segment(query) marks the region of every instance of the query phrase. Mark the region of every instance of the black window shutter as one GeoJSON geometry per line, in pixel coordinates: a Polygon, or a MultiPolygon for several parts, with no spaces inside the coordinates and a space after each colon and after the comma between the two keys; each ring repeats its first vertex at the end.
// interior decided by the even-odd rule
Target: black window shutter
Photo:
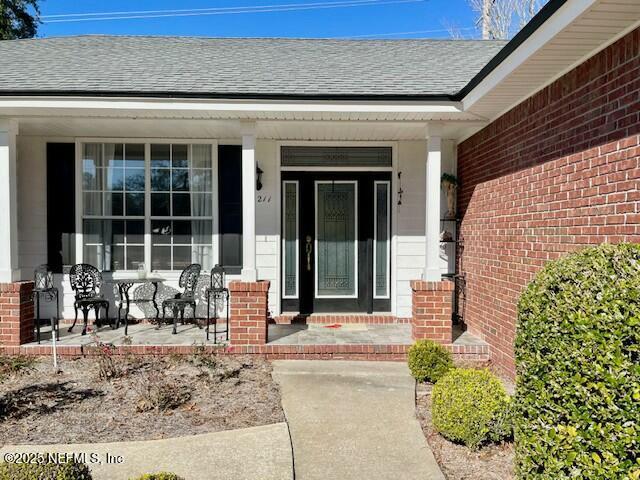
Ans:
{"type": "Polygon", "coordinates": [[[63,273],[63,267],[75,264],[75,236],[76,232],[75,217],[75,143],[47,143],[46,155],[47,169],[47,242],[48,264],[54,273],[63,273]]]}
{"type": "Polygon", "coordinates": [[[239,274],[242,267],[242,153],[241,146],[231,145],[219,145],[218,150],[218,168],[219,176],[218,180],[219,202],[219,242],[220,250],[219,255],[220,261],[228,274],[239,274]]]}

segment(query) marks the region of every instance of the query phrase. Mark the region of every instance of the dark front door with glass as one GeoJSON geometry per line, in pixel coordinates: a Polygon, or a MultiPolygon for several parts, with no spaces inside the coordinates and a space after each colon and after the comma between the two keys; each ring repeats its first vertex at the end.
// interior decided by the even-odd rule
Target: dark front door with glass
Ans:
{"type": "Polygon", "coordinates": [[[390,306],[390,173],[320,173],[284,172],[282,188],[282,249],[283,267],[282,310],[305,314],[324,312],[389,312],[390,306]]]}

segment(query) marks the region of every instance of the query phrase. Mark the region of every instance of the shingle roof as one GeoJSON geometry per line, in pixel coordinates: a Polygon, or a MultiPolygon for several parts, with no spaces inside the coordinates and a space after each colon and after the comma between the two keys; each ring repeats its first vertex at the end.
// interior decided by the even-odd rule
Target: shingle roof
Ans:
{"type": "Polygon", "coordinates": [[[343,40],[321,39],[158,37],[142,36],[77,36],[26,40],[0,41],[0,93],[79,92],[209,96],[379,96],[444,96],[456,94],[507,43],[502,41],[440,40],[343,40]]]}

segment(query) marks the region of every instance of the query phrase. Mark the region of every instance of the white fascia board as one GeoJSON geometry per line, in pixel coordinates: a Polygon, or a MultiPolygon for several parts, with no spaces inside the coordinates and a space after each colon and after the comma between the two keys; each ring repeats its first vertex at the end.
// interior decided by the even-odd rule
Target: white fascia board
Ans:
{"type": "Polygon", "coordinates": [[[4,109],[18,110],[33,111],[51,110],[52,114],[61,109],[83,111],[171,111],[230,112],[245,115],[253,113],[285,113],[289,112],[334,113],[462,113],[461,103],[449,101],[391,102],[337,102],[333,101],[295,102],[287,102],[267,101],[261,102],[217,101],[193,101],[161,99],[85,98],[55,97],[0,97],[0,115],[4,109]]]}
{"type": "Polygon", "coordinates": [[[600,0],[571,0],[566,3],[556,12],[485,78],[462,99],[463,111],[468,111],[478,101],[502,82],[521,65],[542,48],[559,33],[596,4],[600,0]]]}

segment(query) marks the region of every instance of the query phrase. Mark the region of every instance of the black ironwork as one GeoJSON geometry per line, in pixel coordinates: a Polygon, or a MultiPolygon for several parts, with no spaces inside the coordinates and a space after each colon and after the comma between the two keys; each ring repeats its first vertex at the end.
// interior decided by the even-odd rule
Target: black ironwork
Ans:
{"type": "Polygon", "coordinates": [[[213,314],[214,336],[214,343],[217,342],[217,336],[218,304],[223,302],[226,307],[226,327],[224,333],[227,341],[229,338],[229,300],[230,296],[228,288],[226,288],[225,275],[225,270],[221,265],[217,264],[211,271],[211,280],[210,287],[206,289],[205,293],[207,300],[207,317],[206,336],[207,342],[209,339],[209,328],[211,317],[210,311],[211,305],[211,300],[213,300],[213,314]]]}
{"type": "Polygon", "coordinates": [[[95,322],[97,327],[99,323],[99,314],[101,309],[105,309],[105,317],[108,322],[109,314],[109,303],[103,296],[100,290],[102,283],[102,275],[96,267],[88,264],[77,264],[71,267],[69,274],[71,286],[75,293],[74,309],[75,313],[74,322],[68,331],[71,332],[76,325],[78,314],[78,309],[82,309],[84,321],[82,335],[86,335],[89,312],[92,308],[95,312],[95,322]]]}
{"type": "Polygon", "coordinates": [[[442,230],[446,232],[447,225],[453,228],[454,232],[448,232],[452,235],[450,239],[440,239],[440,245],[446,245],[453,244],[453,255],[454,271],[443,275],[443,277],[451,279],[455,285],[453,299],[452,320],[454,324],[462,324],[464,321],[464,313],[466,288],[466,282],[464,273],[459,274],[455,272],[456,270],[462,272],[461,259],[461,254],[464,247],[463,239],[460,230],[461,218],[452,217],[446,217],[440,218],[442,230]]]}
{"type": "MultiPolygon", "coordinates": [[[[128,336],[128,319],[130,311],[130,304],[131,302],[129,294],[131,288],[136,282],[123,280],[115,282],[118,288],[119,300],[117,312],[116,329],[120,327],[120,323],[122,319],[122,310],[124,310],[124,319],[125,329],[124,334],[128,336]]],[[[158,280],[148,280],[153,286],[152,299],[140,299],[136,300],[137,303],[144,302],[151,302],[156,312],[155,320],[158,325],[159,321],[160,311],[157,301],[158,286],[159,282],[158,280]]]]}
{"type": "Polygon", "coordinates": [[[198,264],[191,264],[182,271],[179,281],[179,287],[183,289],[183,293],[179,293],[173,298],[164,300],[162,304],[163,319],[166,318],[166,308],[171,308],[173,315],[173,329],[172,334],[177,334],[177,321],[178,313],[180,313],[181,324],[184,324],[184,311],[187,306],[192,308],[194,321],[196,317],[196,305],[195,292],[202,267],[198,264]]]}
{"type": "Polygon", "coordinates": [[[55,335],[59,341],[59,292],[53,283],[53,271],[46,263],[37,267],[34,272],[34,287],[32,295],[35,303],[36,325],[36,339],[39,344],[41,340],[40,329],[40,302],[41,296],[46,302],[56,301],[56,313],[51,324],[56,326],[52,328],[52,335],[55,335]]]}

